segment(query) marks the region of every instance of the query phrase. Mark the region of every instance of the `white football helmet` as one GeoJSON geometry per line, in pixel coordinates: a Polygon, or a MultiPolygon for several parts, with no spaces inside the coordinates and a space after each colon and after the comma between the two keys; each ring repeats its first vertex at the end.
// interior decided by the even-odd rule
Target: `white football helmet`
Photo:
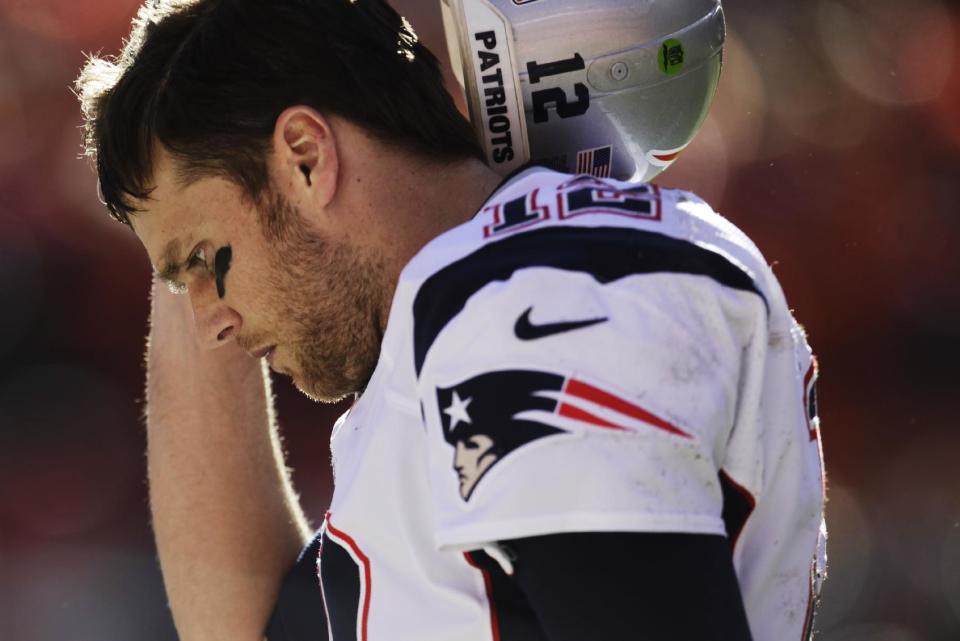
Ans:
{"type": "Polygon", "coordinates": [[[669,166],[690,142],[705,118],[717,90],[725,35],[724,15],[718,0],[441,0],[446,34],[453,67],[465,89],[471,115],[491,167],[504,175],[531,160],[565,171],[646,182],[669,166]]]}

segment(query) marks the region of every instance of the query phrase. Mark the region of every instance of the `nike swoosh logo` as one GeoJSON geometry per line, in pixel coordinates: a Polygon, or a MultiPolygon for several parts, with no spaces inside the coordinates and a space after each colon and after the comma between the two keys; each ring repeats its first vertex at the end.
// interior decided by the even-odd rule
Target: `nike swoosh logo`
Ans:
{"type": "Polygon", "coordinates": [[[527,341],[538,339],[552,335],[579,329],[606,322],[609,318],[598,318],[579,321],[560,322],[538,325],[533,325],[529,318],[533,308],[530,307],[519,317],[514,327],[514,331],[518,339],[527,341]]]}

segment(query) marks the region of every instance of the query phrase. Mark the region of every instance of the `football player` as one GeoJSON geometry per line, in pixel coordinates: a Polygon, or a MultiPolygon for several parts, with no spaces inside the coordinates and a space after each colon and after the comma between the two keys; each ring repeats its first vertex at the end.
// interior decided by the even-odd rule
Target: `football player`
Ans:
{"type": "Polygon", "coordinates": [[[181,639],[504,641],[614,639],[780,641],[806,636],[824,562],[822,467],[814,396],[815,360],[771,270],[750,240],[695,195],[646,184],[687,146],[708,111],[720,74],[725,22],[717,0],[443,0],[449,46],[468,98],[473,125],[460,115],[442,85],[438,64],[406,22],[381,0],[161,0],[144,5],[119,59],[91,59],[78,82],[103,198],[113,216],[133,228],[156,270],[147,365],[148,464],[153,521],[164,579],[181,639]],[[335,492],[319,532],[311,536],[283,463],[264,363],[317,400],[356,397],[331,434],[335,492]]]}

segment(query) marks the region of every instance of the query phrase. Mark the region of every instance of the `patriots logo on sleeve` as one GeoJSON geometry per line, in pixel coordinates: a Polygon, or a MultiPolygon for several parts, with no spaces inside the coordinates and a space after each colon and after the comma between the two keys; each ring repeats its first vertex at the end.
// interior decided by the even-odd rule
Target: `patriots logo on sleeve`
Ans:
{"type": "Polygon", "coordinates": [[[587,429],[633,432],[653,428],[683,439],[692,439],[690,434],[639,406],[613,393],[579,379],[541,371],[505,370],[482,374],[448,388],[437,388],[437,398],[444,438],[454,449],[453,467],[459,478],[461,499],[468,502],[479,482],[497,462],[524,445],[545,437],[587,429]]]}

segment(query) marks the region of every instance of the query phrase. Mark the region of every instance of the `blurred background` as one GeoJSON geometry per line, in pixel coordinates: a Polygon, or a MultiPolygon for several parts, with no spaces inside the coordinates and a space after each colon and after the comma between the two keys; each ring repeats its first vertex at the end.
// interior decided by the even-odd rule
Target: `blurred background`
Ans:
{"type": "MultiPolygon", "coordinates": [[[[940,0],[726,0],[730,31],[718,100],[697,141],[658,182],[696,191],[753,237],[772,264],[821,362],[820,407],[829,478],[830,574],[816,628],[822,641],[945,641],[960,638],[960,253],[960,3],[940,0]]],[[[175,637],[156,562],[146,501],[144,430],[140,422],[149,264],[131,231],[109,220],[97,199],[95,174],[79,157],[81,114],[69,88],[88,52],[117,53],[138,3],[134,0],[0,0],[0,641],[172,641],[175,637]]],[[[332,489],[327,444],[331,422],[343,408],[313,405],[283,381],[278,381],[279,412],[298,488],[312,517],[319,522],[332,489]]],[[[393,0],[443,60],[445,47],[436,0],[393,0]]]]}

